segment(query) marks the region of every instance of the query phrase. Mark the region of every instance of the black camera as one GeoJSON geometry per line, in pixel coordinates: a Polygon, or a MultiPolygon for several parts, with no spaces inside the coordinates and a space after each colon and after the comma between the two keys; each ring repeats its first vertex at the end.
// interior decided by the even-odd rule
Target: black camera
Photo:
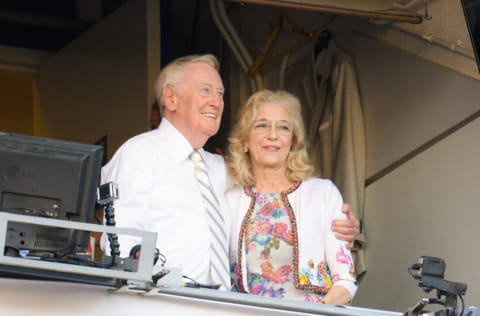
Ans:
{"type": "Polygon", "coordinates": [[[97,189],[97,204],[102,205],[100,206],[106,205],[112,202],[119,197],[117,184],[116,184],[112,182],[109,182],[99,186],[97,189]]]}
{"type": "Polygon", "coordinates": [[[434,257],[423,256],[418,259],[418,262],[412,265],[409,269],[410,274],[416,279],[421,280],[423,276],[429,276],[433,277],[444,278],[445,267],[445,263],[443,259],[434,257]]]}
{"type": "Polygon", "coordinates": [[[462,283],[453,282],[444,280],[444,276],[446,264],[444,260],[440,258],[425,256],[421,256],[417,262],[408,268],[408,271],[415,279],[420,281],[419,286],[427,293],[435,289],[437,292],[436,298],[426,299],[422,299],[413,307],[408,310],[408,315],[423,315],[421,313],[426,305],[431,304],[437,304],[442,305],[446,308],[435,315],[455,316],[457,307],[457,297],[460,297],[462,304],[462,311],[464,307],[462,295],[466,294],[467,285],[462,283]],[[444,301],[441,297],[445,297],[444,301]]]}

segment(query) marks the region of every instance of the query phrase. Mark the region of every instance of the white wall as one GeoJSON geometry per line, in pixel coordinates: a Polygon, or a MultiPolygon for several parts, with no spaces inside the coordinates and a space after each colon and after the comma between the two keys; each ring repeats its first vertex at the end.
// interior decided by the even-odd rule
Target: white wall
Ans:
{"type": "Polygon", "coordinates": [[[365,115],[368,145],[367,178],[389,164],[478,110],[480,106],[480,100],[479,81],[428,62],[422,59],[390,46],[386,45],[355,32],[336,33],[339,44],[354,57],[365,115]]]}
{"type": "Polygon", "coordinates": [[[368,242],[367,252],[368,272],[362,281],[355,305],[402,310],[416,303],[421,297],[432,297],[433,293],[428,296],[417,287],[418,282],[407,273],[407,268],[423,255],[445,258],[447,268],[444,279],[468,284],[466,299],[468,305],[479,305],[480,283],[480,273],[476,267],[480,257],[477,244],[477,228],[480,221],[479,205],[480,171],[478,164],[480,153],[478,146],[478,136],[480,132],[480,120],[478,119],[467,126],[418,156],[372,185],[367,190],[365,223],[368,242]]]}
{"type": "MultiPolygon", "coordinates": [[[[468,284],[466,299],[467,305],[480,305],[480,274],[475,264],[480,260],[480,252],[476,251],[475,231],[480,219],[480,167],[480,149],[478,137],[480,130],[480,119],[476,119],[367,187],[366,194],[365,221],[368,271],[361,283],[358,295],[353,304],[377,308],[403,310],[417,302],[420,298],[433,296],[422,292],[413,278],[407,273],[407,268],[423,255],[445,258],[447,265],[445,279],[468,284]]],[[[381,43],[354,32],[338,33],[338,41],[355,59],[365,118],[367,143],[367,178],[371,176],[440,134],[470,115],[480,110],[480,82],[381,43]]]]}
{"type": "Polygon", "coordinates": [[[52,56],[42,66],[38,77],[40,100],[40,108],[36,110],[35,135],[85,142],[93,142],[107,134],[110,155],[126,139],[148,129],[149,107],[153,100],[151,93],[152,74],[158,74],[160,62],[160,38],[150,35],[147,31],[147,27],[159,28],[159,2],[154,0],[140,1],[132,0],[101,22],[93,27],[63,49],[52,56]]]}

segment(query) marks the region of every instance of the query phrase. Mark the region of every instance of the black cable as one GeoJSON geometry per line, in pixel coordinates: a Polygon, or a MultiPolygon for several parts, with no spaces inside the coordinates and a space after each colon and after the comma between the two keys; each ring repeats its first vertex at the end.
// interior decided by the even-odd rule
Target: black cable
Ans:
{"type": "Polygon", "coordinates": [[[192,278],[185,275],[182,275],[182,277],[192,281],[192,283],[186,282],[184,282],[184,286],[186,287],[197,288],[202,288],[215,289],[219,289],[221,285],[219,284],[214,284],[210,285],[206,284],[202,284],[198,282],[192,278]]]}
{"type": "Polygon", "coordinates": [[[463,297],[462,295],[458,295],[459,299],[460,297],[462,307],[461,312],[459,316],[463,316],[465,306],[463,297]]]}
{"type": "Polygon", "coordinates": [[[58,258],[40,257],[40,260],[49,262],[53,262],[60,263],[77,265],[101,268],[109,268],[109,265],[89,260],[79,257],[76,255],[72,255],[72,256],[65,258],[58,258]]]}
{"type": "Polygon", "coordinates": [[[193,283],[184,283],[186,287],[190,287],[199,288],[201,287],[200,283],[199,283],[195,280],[192,278],[185,275],[181,275],[183,276],[181,277],[189,280],[193,283]]]}
{"type": "MultiPolygon", "coordinates": [[[[161,264],[161,266],[165,266],[165,265],[167,261],[166,256],[160,252],[158,252],[158,260],[160,260],[161,264]]],[[[157,248],[156,250],[158,250],[157,248]]]]}

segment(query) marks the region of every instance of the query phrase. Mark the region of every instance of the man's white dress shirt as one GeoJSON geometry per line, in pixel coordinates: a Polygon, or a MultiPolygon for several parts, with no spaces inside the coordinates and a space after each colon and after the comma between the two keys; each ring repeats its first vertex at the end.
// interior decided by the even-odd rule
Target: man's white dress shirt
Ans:
{"type": "MultiPolygon", "coordinates": [[[[194,279],[199,283],[211,284],[209,273],[210,261],[209,241],[210,236],[205,209],[194,173],[193,164],[189,158],[193,148],[184,136],[164,117],[158,129],[138,135],[130,139],[121,146],[110,161],[102,170],[102,183],[111,182],[118,184],[119,199],[114,202],[116,226],[156,232],[158,234],[157,247],[166,258],[166,265],[173,268],[181,268],[184,275],[194,279]]],[[[223,212],[227,232],[230,231],[230,215],[227,210],[224,195],[226,188],[226,169],[223,157],[200,150],[208,169],[208,173],[223,212]]],[[[119,236],[120,249],[122,257],[128,256],[131,248],[139,242],[132,237],[119,236]]],[[[105,237],[101,245],[105,248],[105,237]]]]}

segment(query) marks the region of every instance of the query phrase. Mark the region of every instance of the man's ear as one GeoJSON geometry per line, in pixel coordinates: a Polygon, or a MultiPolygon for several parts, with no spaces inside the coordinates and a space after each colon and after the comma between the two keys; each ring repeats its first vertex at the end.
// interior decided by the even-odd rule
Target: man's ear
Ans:
{"type": "Polygon", "coordinates": [[[174,89],[172,86],[168,85],[163,90],[163,99],[165,104],[165,108],[169,111],[173,111],[176,109],[177,101],[174,89]]]}

